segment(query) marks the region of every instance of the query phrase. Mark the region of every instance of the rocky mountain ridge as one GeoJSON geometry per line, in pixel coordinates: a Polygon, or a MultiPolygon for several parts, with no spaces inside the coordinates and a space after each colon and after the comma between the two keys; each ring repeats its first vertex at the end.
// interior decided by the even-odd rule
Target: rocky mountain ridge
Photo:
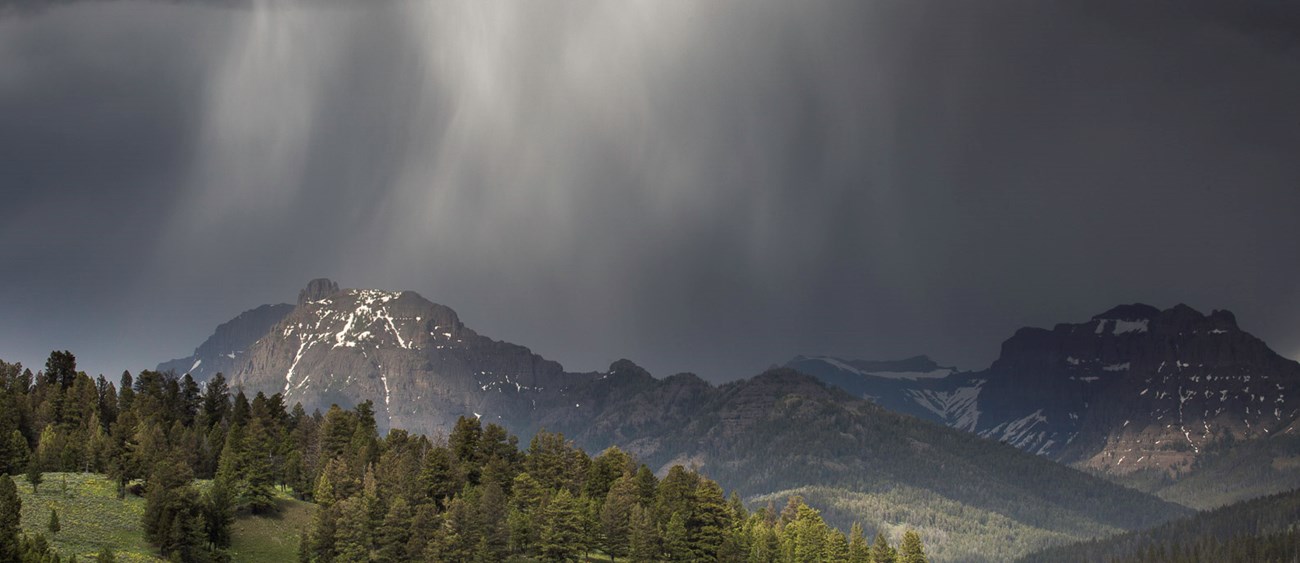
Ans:
{"type": "MultiPolygon", "coordinates": [[[[431,302],[414,292],[339,288],[337,284],[325,279],[311,281],[299,296],[298,304],[271,326],[254,342],[234,355],[235,360],[224,373],[230,385],[243,387],[246,392],[282,393],[287,404],[302,403],[307,410],[325,410],[332,404],[349,407],[367,399],[373,401],[377,420],[383,428],[397,427],[432,435],[450,430],[458,416],[478,416],[515,425],[529,419],[540,392],[596,376],[565,373],[559,364],[544,359],[524,347],[483,337],[465,326],[451,308],[431,302]]],[[[190,359],[162,363],[159,368],[176,367],[190,359]]],[[[213,361],[202,356],[193,360],[200,367],[213,361]]]]}
{"type": "MultiPolygon", "coordinates": [[[[880,378],[871,375],[855,377],[847,389],[893,410],[927,418],[1066,463],[1119,475],[1152,469],[1174,476],[1189,472],[1204,452],[1230,444],[1293,433],[1300,407],[1300,364],[1274,353],[1263,341],[1240,329],[1232,312],[1215,310],[1206,316],[1183,304],[1162,310],[1144,304],[1118,306],[1081,323],[1058,324],[1053,329],[1023,328],[1004,343],[999,357],[986,371],[954,373],[935,379],[880,378]]],[[[799,357],[786,364],[833,383],[851,375],[827,360],[799,357]]]]}

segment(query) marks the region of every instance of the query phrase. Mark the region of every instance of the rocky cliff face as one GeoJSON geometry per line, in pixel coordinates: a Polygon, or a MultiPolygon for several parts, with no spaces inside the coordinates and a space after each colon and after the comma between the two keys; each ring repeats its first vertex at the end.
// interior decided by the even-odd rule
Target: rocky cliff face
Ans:
{"type": "Polygon", "coordinates": [[[232,374],[247,361],[249,351],[258,340],[267,335],[270,329],[294,310],[294,306],[286,304],[262,306],[242,313],[234,319],[218,326],[214,334],[199,346],[191,356],[160,363],[157,371],[173,371],[179,374],[189,373],[199,381],[205,381],[217,373],[232,374]]]}
{"type": "Polygon", "coordinates": [[[301,402],[307,410],[326,409],[333,403],[347,408],[367,399],[373,401],[377,420],[383,428],[398,427],[429,434],[448,431],[459,416],[478,416],[514,427],[529,419],[539,397],[572,382],[594,377],[589,374],[565,374],[559,364],[543,359],[522,346],[491,340],[464,326],[452,309],[431,302],[414,292],[342,288],[328,280],[314,280],[300,294],[298,303],[265,331],[223,370],[231,386],[242,386],[246,392],[282,393],[287,405],[301,402]]]}
{"type": "MultiPolygon", "coordinates": [[[[1290,432],[1300,413],[1300,365],[1273,352],[1263,342],[1239,328],[1231,312],[1215,311],[1206,316],[1183,304],[1164,311],[1141,304],[1116,307],[1083,323],[1057,325],[1054,329],[1023,328],[1004,343],[1000,357],[983,372],[956,373],[940,378],[885,378],[860,375],[848,389],[859,395],[876,398],[882,406],[935,420],[1057,460],[1117,474],[1152,468],[1175,475],[1188,471],[1201,454],[1220,445],[1290,432]]],[[[799,357],[789,365],[834,382],[818,372],[827,366],[799,357]]]]}

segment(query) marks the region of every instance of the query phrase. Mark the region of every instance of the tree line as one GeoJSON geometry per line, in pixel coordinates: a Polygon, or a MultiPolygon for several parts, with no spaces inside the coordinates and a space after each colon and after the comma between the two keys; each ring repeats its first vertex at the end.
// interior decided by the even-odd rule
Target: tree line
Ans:
{"type": "Polygon", "coordinates": [[[229,560],[232,524],[237,514],[269,514],[278,511],[277,495],[289,495],[318,505],[310,527],[300,532],[298,558],[304,562],[574,560],[595,552],[626,561],[830,561],[915,563],[926,560],[920,536],[910,531],[893,547],[881,533],[870,539],[857,524],[846,534],[826,524],[818,511],[796,496],[779,508],[771,504],[751,512],[736,493],[727,496],[719,484],[692,469],[674,465],[662,478],[617,447],[591,456],[557,433],[537,432],[524,449],[502,426],[463,416],[447,436],[426,437],[395,429],[379,437],[372,402],[307,414],[300,404],[287,409],[280,394],[247,396],[241,389],[231,389],[219,373],[202,385],[189,376],[151,371],[123,373],[117,384],[78,372],[72,353],[53,352],[41,373],[0,361],[0,475],[0,561],[60,561],[43,535],[22,533],[17,526],[21,502],[8,475],[23,475],[34,490],[46,471],[104,472],[116,485],[119,497],[134,494],[146,498],[141,529],[160,555],[174,561],[216,562],[229,560]]]}

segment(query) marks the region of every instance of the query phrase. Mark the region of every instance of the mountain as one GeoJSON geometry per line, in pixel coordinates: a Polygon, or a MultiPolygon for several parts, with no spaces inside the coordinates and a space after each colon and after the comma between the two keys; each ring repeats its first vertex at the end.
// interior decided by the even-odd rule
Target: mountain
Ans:
{"type": "Polygon", "coordinates": [[[1300,364],[1274,353],[1264,342],[1239,328],[1234,315],[1226,310],[1204,315],[1183,304],[1163,311],[1145,304],[1118,306],[1082,323],[1056,325],[1053,329],[1023,328],[1003,343],[1000,356],[986,371],[953,373],[940,378],[889,378],[870,373],[858,375],[838,365],[860,370],[857,363],[834,359],[798,357],[787,364],[892,409],[934,420],[1081,468],[1101,472],[1198,506],[1214,506],[1179,489],[1178,480],[1207,485],[1197,474],[1224,476],[1215,504],[1278,490],[1297,480],[1300,455],[1294,437],[1300,406],[1300,364]],[[1274,469],[1243,476],[1242,451],[1256,451],[1254,460],[1274,469]]]}
{"type": "Polygon", "coordinates": [[[973,430],[980,414],[976,407],[979,394],[984,381],[951,367],[941,367],[927,356],[919,356],[897,361],[848,360],[827,356],[797,356],[784,366],[814,376],[826,383],[840,388],[854,395],[868,399],[890,410],[945,424],[963,430],[973,430]]]}
{"type": "MultiPolygon", "coordinates": [[[[226,347],[208,345],[223,336],[222,328],[197,351],[193,365],[231,366],[224,374],[232,387],[239,386],[249,393],[283,394],[286,404],[302,403],[308,412],[335,404],[349,408],[365,400],[373,400],[376,419],[383,429],[396,427],[431,435],[448,433],[459,416],[480,416],[514,427],[531,419],[532,406],[543,391],[595,376],[591,374],[566,374],[558,363],[543,359],[525,347],[484,338],[462,324],[454,310],[431,302],[414,292],[340,288],[331,280],[317,279],[301,291],[296,305],[269,326],[257,339],[233,354],[235,361],[222,363],[201,355],[206,347],[221,351],[226,347]]],[[[247,313],[221,327],[254,325],[253,321],[240,322],[247,313]]],[[[258,321],[270,320],[270,313],[256,317],[258,321]]],[[[177,365],[175,360],[158,367],[177,365]]]]}
{"type": "Polygon", "coordinates": [[[262,306],[244,312],[232,320],[218,326],[214,334],[199,346],[190,357],[171,360],[158,365],[157,371],[173,371],[179,374],[189,373],[198,380],[206,380],[216,373],[232,374],[247,360],[247,353],[253,345],[294,309],[294,305],[279,304],[262,306]]]}
{"type": "MultiPolygon", "coordinates": [[[[1149,526],[1186,513],[1184,508],[970,434],[892,412],[794,370],[776,369],[744,381],[714,386],[689,373],[658,379],[628,360],[616,362],[604,373],[572,373],[522,347],[484,337],[464,325],[454,311],[409,291],[342,289],[328,280],[314,280],[300,295],[295,307],[246,348],[227,379],[247,392],[283,393],[287,404],[302,403],[308,410],[372,400],[378,425],[437,435],[448,431],[462,414],[498,423],[526,439],[541,428],[562,432],[590,452],[618,444],[655,468],[677,463],[698,466],[713,479],[757,502],[780,502],[790,493],[819,499],[831,522],[844,528],[855,519],[874,529],[900,533],[906,526],[920,527],[935,560],[998,561],[1068,541],[1149,526]]],[[[953,373],[922,358],[888,364],[859,364],[864,373],[906,375],[919,381],[944,381],[953,373]]]]}

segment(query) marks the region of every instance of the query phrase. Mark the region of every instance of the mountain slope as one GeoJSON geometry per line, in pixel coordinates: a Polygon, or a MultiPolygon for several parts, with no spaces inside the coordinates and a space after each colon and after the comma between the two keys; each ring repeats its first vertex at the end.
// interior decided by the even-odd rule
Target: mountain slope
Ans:
{"type": "Polygon", "coordinates": [[[191,356],[160,363],[157,371],[173,371],[179,374],[188,373],[201,382],[217,373],[232,374],[247,360],[248,350],[295,308],[291,304],[272,305],[264,305],[242,313],[234,319],[218,326],[214,334],[199,346],[191,356]]]}
{"type": "Polygon", "coordinates": [[[1300,521],[1300,491],[1295,490],[1242,502],[1167,523],[1152,529],[1122,534],[1100,540],[1085,542],[1052,548],[1025,557],[1022,561],[1047,562],[1077,562],[1108,561],[1121,558],[1131,558],[1142,550],[1160,547],[1190,546],[1208,540],[1222,544],[1236,538],[1251,538],[1292,531],[1300,521]]]}
{"type": "Polygon", "coordinates": [[[559,430],[590,449],[617,442],[650,464],[693,463],[718,480],[764,502],[794,492],[818,499],[829,520],[841,527],[859,519],[875,530],[919,526],[940,560],[999,561],[1069,538],[1082,538],[1144,527],[1184,513],[1184,509],[1032,455],[955,430],[893,413],[790,369],[772,370],[754,378],[713,387],[689,374],[655,380],[629,362],[619,362],[605,378],[567,387],[565,398],[591,406],[595,417],[579,416],[573,409],[539,408],[537,425],[559,430]]]}
{"type": "MultiPolygon", "coordinates": [[[[1297,441],[1273,437],[1293,434],[1300,412],[1300,364],[1277,355],[1258,339],[1239,328],[1231,312],[1217,310],[1206,316],[1182,304],[1164,311],[1141,304],[1116,307],[1083,323],[1060,324],[1052,329],[1024,328],[1005,342],[1000,356],[987,371],[954,373],[939,379],[909,379],[856,376],[847,388],[890,409],[942,422],[1061,462],[1104,473],[1198,506],[1215,506],[1199,495],[1179,493],[1173,482],[1186,477],[1190,487],[1211,477],[1220,488],[1215,504],[1278,490],[1296,481],[1297,441]],[[1254,450],[1256,463],[1278,470],[1246,476],[1232,461],[1254,450]]],[[[838,385],[851,374],[841,370],[828,376],[827,371],[850,362],[799,357],[787,364],[838,385]]]]}

